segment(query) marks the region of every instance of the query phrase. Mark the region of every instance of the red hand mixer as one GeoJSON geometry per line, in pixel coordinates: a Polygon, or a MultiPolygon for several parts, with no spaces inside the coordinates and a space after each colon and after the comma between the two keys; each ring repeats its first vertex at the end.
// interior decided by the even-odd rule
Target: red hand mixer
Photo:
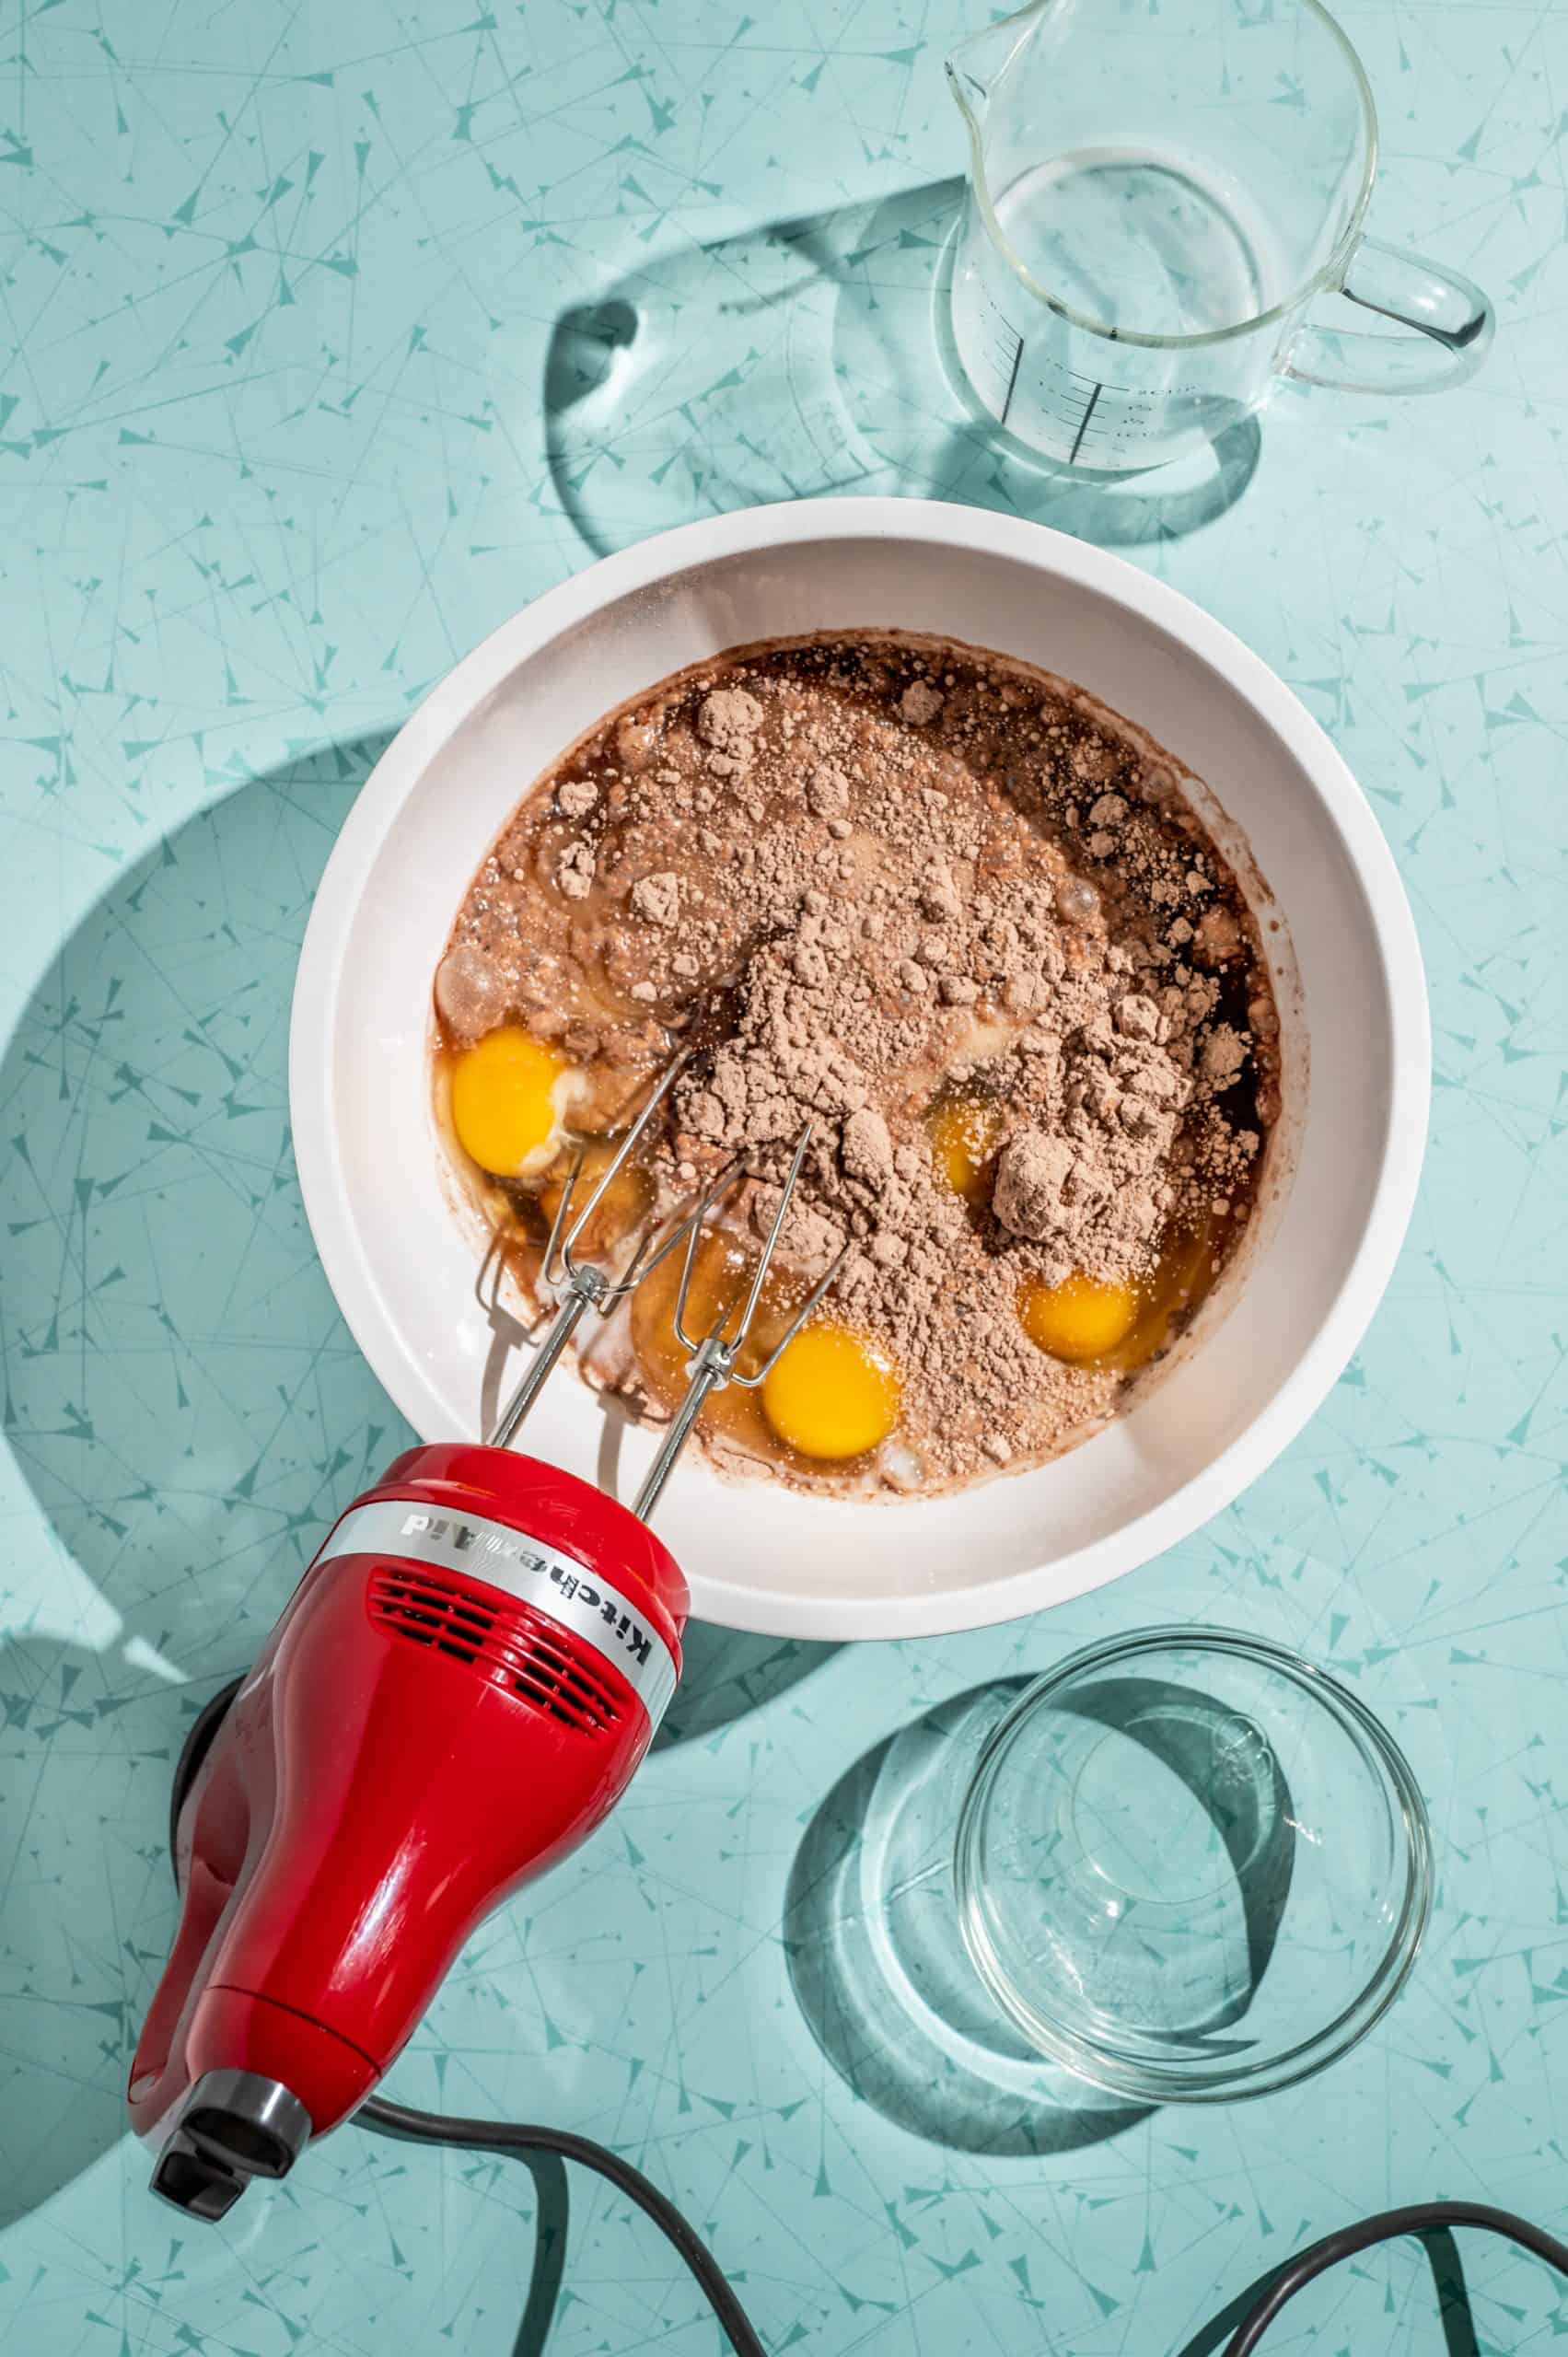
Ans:
{"type": "Polygon", "coordinates": [[[684,1328],[696,1242],[733,1168],[720,1173],[680,1221],[614,1279],[575,1251],[597,1207],[676,1074],[671,1065],[567,1228],[575,1184],[564,1189],[544,1259],[544,1281],[561,1295],[557,1318],[488,1442],[411,1448],[337,1520],[247,1678],[212,1701],[192,1726],[177,1771],[171,1824],[182,1914],[133,2064],[128,2097],[134,2128],[157,2149],[153,2189],[194,2216],[223,2216],[253,2177],[283,2177],[306,2148],[361,2106],[409,2038],[449,1965],[482,1917],[584,1840],[616,1804],[642,1759],[679,1677],[688,1591],[678,1563],[645,1524],[709,1391],[731,1381],[756,1386],[833,1279],[830,1268],[761,1366],[737,1368],[810,1136],[801,1133],[746,1301],[693,1341],[684,1328]],[[684,1239],[675,1330],[690,1358],[688,1389],[631,1511],[574,1475],[506,1448],[586,1308],[604,1315],[684,1239]]]}

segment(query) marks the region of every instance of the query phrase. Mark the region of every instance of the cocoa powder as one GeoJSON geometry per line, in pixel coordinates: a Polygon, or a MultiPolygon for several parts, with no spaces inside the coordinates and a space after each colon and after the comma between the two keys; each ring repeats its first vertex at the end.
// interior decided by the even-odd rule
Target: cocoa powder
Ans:
{"type": "MultiPolygon", "coordinates": [[[[1230,872],[1184,797],[1179,765],[1077,689],[972,649],[871,633],[746,650],[665,682],[592,733],[522,805],[470,891],[436,981],[437,1010],[458,1046],[494,1027],[497,1007],[548,1039],[592,1037],[606,1064],[652,1072],[683,1037],[698,1045],[652,1159],[663,1204],[738,1153],[775,1178],[806,1120],[813,1139],[780,1254],[807,1277],[847,1246],[833,1309],[892,1353],[905,1383],[901,1430],[878,1470],[894,1486],[936,1486],[1051,1454],[1112,1412],[1128,1370],[1069,1365],[1038,1350],[1018,1320],[1019,1286],[1083,1274],[1114,1284],[1156,1285],[1173,1235],[1211,1236],[1200,1291],[1242,1236],[1255,1199],[1261,1144],[1277,1110],[1276,1021],[1255,925],[1230,872]],[[946,1106],[983,1144],[972,1195],[953,1191],[932,1131],[946,1106]]],[[[773,1200],[760,1195],[747,1215],[761,1234],[773,1200]]]]}

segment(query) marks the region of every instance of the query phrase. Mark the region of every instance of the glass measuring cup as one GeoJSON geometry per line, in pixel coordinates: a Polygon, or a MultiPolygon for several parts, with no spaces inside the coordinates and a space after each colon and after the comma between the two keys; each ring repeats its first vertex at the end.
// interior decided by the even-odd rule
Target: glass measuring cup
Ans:
{"type": "Polygon", "coordinates": [[[970,188],[953,261],[950,303],[955,352],[974,399],[1012,438],[1055,461],[1112,474],[1159,466],[1200,447],[1262,404],[1279,376],[1362,391],[1433,391],[1464,380],[1481,365],[1494,329],[1491,305],[1468,278],[1362,235],[1378,154],[1373,96],[1354,49],[1317,0],[1279,0],[1264,14],[1237,0],[1163,0],[1159,11],[1132,17],[1125,0],[1037,0],[958,46],[947,62],[948,81],[970,133],[970,188]]]}

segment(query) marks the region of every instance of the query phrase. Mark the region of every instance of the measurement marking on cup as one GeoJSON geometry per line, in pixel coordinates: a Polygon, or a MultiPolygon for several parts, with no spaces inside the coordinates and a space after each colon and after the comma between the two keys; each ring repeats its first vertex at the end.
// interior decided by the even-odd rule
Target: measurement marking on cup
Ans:
{"type": "Polygon", "coordinates": [[[1025,339],[1021,333],[1016,336],[1016,347],[999,423],[1005,425],[1009,410],[1013,400],[1020,366],[1025,339]]]}
{"type": "Polygon", "coordinates": [[[1068,463],[1072,464],[1075,461],[1086,433],[1104,387],[1102,383],[1097,382],[1086,404],[1073,443],[1068,463]]]}

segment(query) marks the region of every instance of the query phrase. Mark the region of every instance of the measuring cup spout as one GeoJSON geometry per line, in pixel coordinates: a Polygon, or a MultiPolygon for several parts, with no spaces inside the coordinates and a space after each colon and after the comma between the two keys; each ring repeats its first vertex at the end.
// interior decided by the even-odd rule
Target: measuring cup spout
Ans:
{"type": "Polygon", "coordinates": [[[1005,73],[1029,38],[1039,18],[1058,5],[1058,0],[1029,0],[1029,5],[960,41],[944,61],[949,87],[974,141],[978,140],[993,92],[1005,73]]]}
{"type": "Polygon", "coordinates": [[[1035,0],[958,43],[947,61],[947,80],[969,134],[969,191],[946,271],[950,345],[970,407],[1022,452],[1098,474],[1132,474],[1196,453],[1263,405],[1281,373],[1365,390],[1433,391],[1474,374],[1492,337],[1492,308],[1468,278],[1366,237],[1363,226],[1377,157],[1376,119],[1370,87],[1351,43],[1318,0],[1159,0],[1159,32],[1128,29],[1128,0],[1035,0]],[[1281,110],[1285,86],[1298,104],[1281,110]]]}

